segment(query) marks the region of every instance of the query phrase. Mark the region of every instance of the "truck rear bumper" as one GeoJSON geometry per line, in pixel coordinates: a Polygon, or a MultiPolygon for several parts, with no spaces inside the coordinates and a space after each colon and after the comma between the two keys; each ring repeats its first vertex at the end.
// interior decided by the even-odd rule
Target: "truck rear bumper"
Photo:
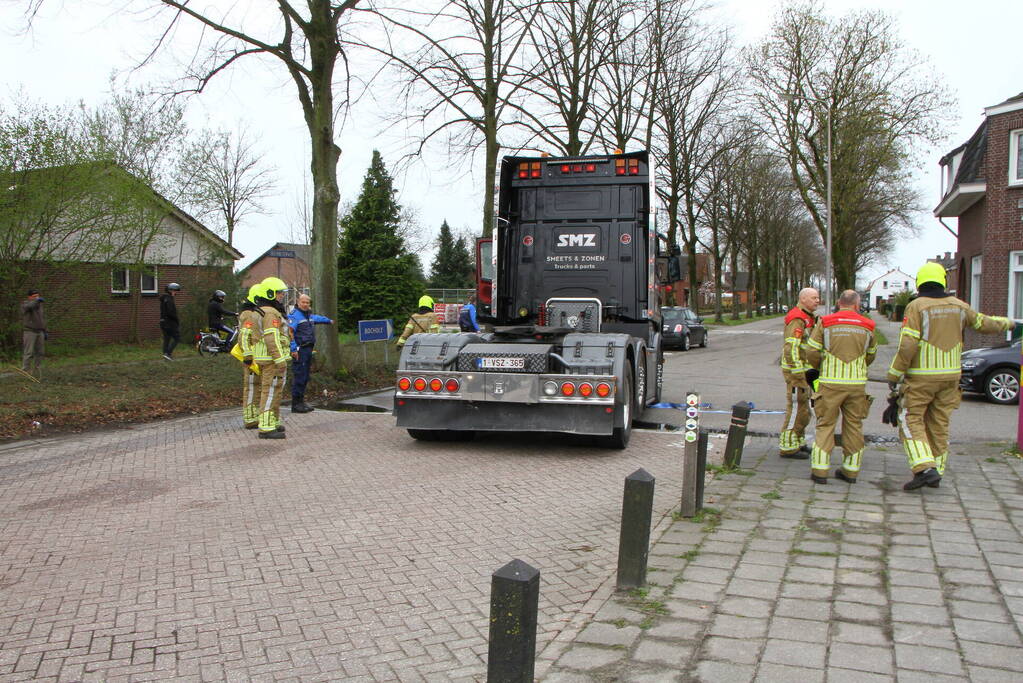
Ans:
{"type": "Polygon", "coordinates": [[[615,417],[614,407],[606,405],[572,405],[451,400],[404,398],[395,397],[394,409],[398,426],[409,429],[475,431],[533,431],[596,435],[611,435],[613,430],[615,417]]]}

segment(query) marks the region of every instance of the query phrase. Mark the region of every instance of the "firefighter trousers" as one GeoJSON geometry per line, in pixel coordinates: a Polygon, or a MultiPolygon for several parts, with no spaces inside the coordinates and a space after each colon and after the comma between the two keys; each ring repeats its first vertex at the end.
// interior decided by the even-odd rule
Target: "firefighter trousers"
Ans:
{"type": "Polygon", "coordinates": [[[279,408],[286,381],[286,363],[260,362],[260,396],[258,408],[259,412],[259,432],[274,432],[281,423],[279,408]]]}
{"type": "Polygon", "coordinates": [[[872,398],[865,393],[865,385],[822,384],[814,405],[816,417],[815,438],[811,456],[812,473],[816,476],[825,477],[829,474],[831,455],[835,445],[835,431],[840,416],[842,420],[841,433],[843,455],[842,472],[851,479],[855,479],[861,468],[864,447],[863,422],[867,416],[872,398]]]}
{"type": "Polygon", "coordinates": [[[949,426],[952,413],[961,403],[961,392],[958,378],[938,378],[909,376],[906,380],[899,396],[899,432],[911,470],[915,473],[933,467],[943,476],[948,456],[949,426]]]}
{"type": "Polygon", "coordinates": [[[785,373],[786,387],[786,410],[784,422],[779,436],[779,449],[782,455],[794,453],[805,444],[805,430],[810,421],[809,398],[809,391],[801,374],[798,379],[789,373],[785,373]]]}
{"type": "Polygon", "coordinates": [[[258,424],[259,418],[259,402],[261,391],[261,382],[260,375],[250,369],[250,366],[243,364],[243,389],[242,393],[243,419],[245,425],[250,426],[258,424]]]}

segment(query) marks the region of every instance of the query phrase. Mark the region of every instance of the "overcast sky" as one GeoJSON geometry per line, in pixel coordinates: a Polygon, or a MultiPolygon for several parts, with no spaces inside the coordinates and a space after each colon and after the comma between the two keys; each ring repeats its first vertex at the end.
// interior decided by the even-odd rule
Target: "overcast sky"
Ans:
{"type": "MultiPolygon", "coordinates": [[[[958,106],[948,140],[931,151],[918,178],[926,209],[917,216],[921,237],[901,242],[889,257],[861,274],[861,280],[895,266],[912,273],[926,257],[955,249],[955,241],[929,212],[939,202],[938,160],[942,154],[965,141],[981,122],[983,109],[1023,91],[1023,60],[1019,51],[1023,4],[1018,0],[985,0],[969,3],[947,0],[899,0],[893,3],[864,0],[826,0],[823,5],[835,16],[856,8],[881,8],[895,15],[905,42],[925,56],[956,97],[958,106]]],[[[0,80],[8,95],[22,89],[28,96],[52,105],[80,100],[93,104],[107,98],[110,74],[117,72],[125,83],[143,85],[173,76],[176,64],[160,56],[155,65],[138,72],[129,72],[152,45],[156,24],[148,14],[132,16],[114,10],[127,4],[122,0],[51,0],[39,15],[30,34],[19,33],[25,0],[0,0],[0,80]]],[[[253,131],[264,154],[278,168],[280,195],[270,202],[272,215],[250,217],[236,234],[236,245],[245,255],[242,266],[278,241],[290,240],[308,171],[308,137],[291,84],[274,62],[254,60],[226,72],[202,95],[189,101],[189,120],[192,125],[233,128],[242,122],[253,131]]],[[[425,228],[434,233],[445,219],[455,230],[479,231],[481,174],[452,171],[443,155],[420,160],[397,178],[401,202],[415,210],[425,228]]],[[[382,134],[382,124],[372,106],[366,106],[339,131],[338,142],[343,151],[339,172],[343,200],[354,200],[374,148],[380,148],[386,162],[395,160],[403,142],[397,133],[382,134]]],[[[756,42],[766,34],[778,5],[758,0],[722,0],[716,9],[722,21],[731,23],[737,44],[756,42]]],[[[131,7],[151,7],[149,0],[132,0],[131,7]]],[[[181,34],[176,39],[185,45],[189,36],[181,34]]]]}

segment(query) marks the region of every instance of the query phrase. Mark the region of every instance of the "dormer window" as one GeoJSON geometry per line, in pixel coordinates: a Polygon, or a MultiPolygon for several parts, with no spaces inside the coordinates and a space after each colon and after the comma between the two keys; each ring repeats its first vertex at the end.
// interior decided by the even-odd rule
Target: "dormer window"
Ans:
{"type": "Polygon", "coordinates": [[[1010,132],[1009,137],[1009,174],[1008,183],[1010,186],[1019,185],[1023,185],[1023,129],[1010,132]]]}

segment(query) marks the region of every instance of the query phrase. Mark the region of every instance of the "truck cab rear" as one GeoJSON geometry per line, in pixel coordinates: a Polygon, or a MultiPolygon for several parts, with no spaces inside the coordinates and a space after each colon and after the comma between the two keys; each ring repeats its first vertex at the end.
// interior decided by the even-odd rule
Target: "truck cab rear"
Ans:
{"type": "Polygon", "coordinates": [[[479,316],[489,332],[413,335],[404,346],[398,368],[395,399],[397,423],[419,439],[467,439],[477,431],[547,431],[602,436],[609,445],[621,448],[628,444],[632,419],[644,405],[659,400],[662,362],[659,312],[654,284],[655,233],[649,204],[653,194],[646,152],[574,158],[506,157],[502,163],[496,236],[490,250],[497,271],[480,298],[489,301],[489,313],[479,316]]]}

